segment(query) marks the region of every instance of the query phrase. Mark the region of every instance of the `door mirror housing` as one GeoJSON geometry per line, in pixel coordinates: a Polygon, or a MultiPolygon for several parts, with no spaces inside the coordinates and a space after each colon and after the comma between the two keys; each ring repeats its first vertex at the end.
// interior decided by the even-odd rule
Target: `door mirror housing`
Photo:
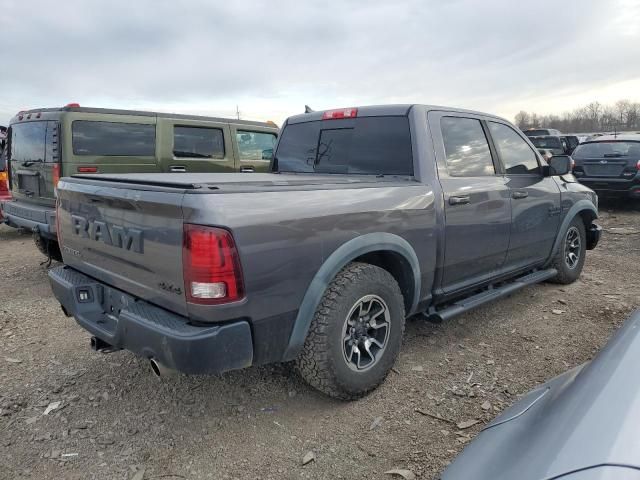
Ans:
{"type": "Polygon", "coordinates": [[[568,155],[553,155],[549,160],[549,164],[548,168],[549,176],[557,176],[565,175],[571,172],[572,168],[572,158],[568,155]]]}

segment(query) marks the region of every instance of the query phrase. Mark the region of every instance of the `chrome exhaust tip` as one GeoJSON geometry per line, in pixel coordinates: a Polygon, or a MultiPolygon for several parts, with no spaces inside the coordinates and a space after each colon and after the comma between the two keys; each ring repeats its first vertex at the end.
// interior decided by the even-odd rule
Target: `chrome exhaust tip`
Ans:
{"type": "Polygon", "coordinates": [[[176,376],[180,373],[173,369],[167,367],[158,362],[155,358],[150,358],[150,363],[152,371],[155,376],[159,378],[164,377],[169,377],[176,376]]]}

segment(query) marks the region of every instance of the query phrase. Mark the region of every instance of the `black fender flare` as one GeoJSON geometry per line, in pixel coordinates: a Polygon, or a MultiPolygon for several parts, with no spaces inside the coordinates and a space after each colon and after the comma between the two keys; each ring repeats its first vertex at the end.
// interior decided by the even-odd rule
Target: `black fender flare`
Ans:
{"type": "Polygon", "coordinates": [[[571,221],[582,211],[591,211],[597,219],[598,215],[597,209],[593,203],[586,199],[581,199],[574,203],[565,215],[561,224],[550,254],[547,260],[546,265],[548,266],[551,262],[556,254],[561,242],[564,237],[564,234],[567,230],[571,221]]]}
{"type": "Polygon", "coordinates": [[[365,254],[380,251],[390,251],[401,255],[411,267],[414,281],[412,303],[411,308],[407,313],[415,311],[419,300],[421,284],[420,267],[417,256],[413,248],[406,240],[399,236],[391,233],[380,232],[366,234],[350,240],[339,247],[326,259],[312,280],[302,300],[289,340],[283,359],[285,361],[294,360],[303,346],[313,317],[327,287],[343,267],[355,259],[365,254]]]}

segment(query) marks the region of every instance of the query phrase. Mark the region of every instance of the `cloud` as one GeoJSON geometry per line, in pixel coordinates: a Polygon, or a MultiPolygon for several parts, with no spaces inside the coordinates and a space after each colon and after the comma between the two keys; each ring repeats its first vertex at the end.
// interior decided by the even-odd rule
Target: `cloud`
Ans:
{"type": "MultiPolygon", "coordinates": [[[[305,102],[319,108],[374,103],[409,102],[446,104],[511,115],[515,107],[535,110],[549,98],[558,111],[573,107],[566,102],[588,91],[597,96],[599,89],[640,79],[640,29],[640,9],[630,0],[539,1],[534,4],[504,0],[402,1],[342,1],[304,2],[296,1],[180,2],[161,0],[90,2],[75,0],[57,3],[54,9],[48,1],[5,0],[0,23],[0,43],[3,47],[0,71],[0,124],[21,108],[62,105],[70,101],[96,106],[232,115],[237,104],[245,117],[278,120],[301,111],[305,102]]],[[[620,92],[620,97],[633,96],[635,91],[620,92]]]]}

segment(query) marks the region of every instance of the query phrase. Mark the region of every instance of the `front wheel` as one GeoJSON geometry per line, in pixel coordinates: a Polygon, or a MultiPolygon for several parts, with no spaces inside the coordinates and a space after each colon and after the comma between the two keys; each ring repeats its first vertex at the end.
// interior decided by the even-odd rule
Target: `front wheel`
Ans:
{"type": "Polygon", "coordinates": [[[578,279],[583,268],[586,256],[586,236],[584,223],[580,217],[575,217],[568,226],[551,266],[557,270],[557,275],[551,281],[555,283],[566,284],[572,283],[578,279]]]}
{"type": "Polygon", "coordinates": [[[388,271],[373,265],[353,262],[342,269],[327,288],[312,321],[303,349],[296,362],[297,368],[303,378],[312,386],[331,397],[348,400],[359,398],[377,387],[385,378],[397,358],[401,345],[405,321],[404,300],[397,282],[388,271]]]}

